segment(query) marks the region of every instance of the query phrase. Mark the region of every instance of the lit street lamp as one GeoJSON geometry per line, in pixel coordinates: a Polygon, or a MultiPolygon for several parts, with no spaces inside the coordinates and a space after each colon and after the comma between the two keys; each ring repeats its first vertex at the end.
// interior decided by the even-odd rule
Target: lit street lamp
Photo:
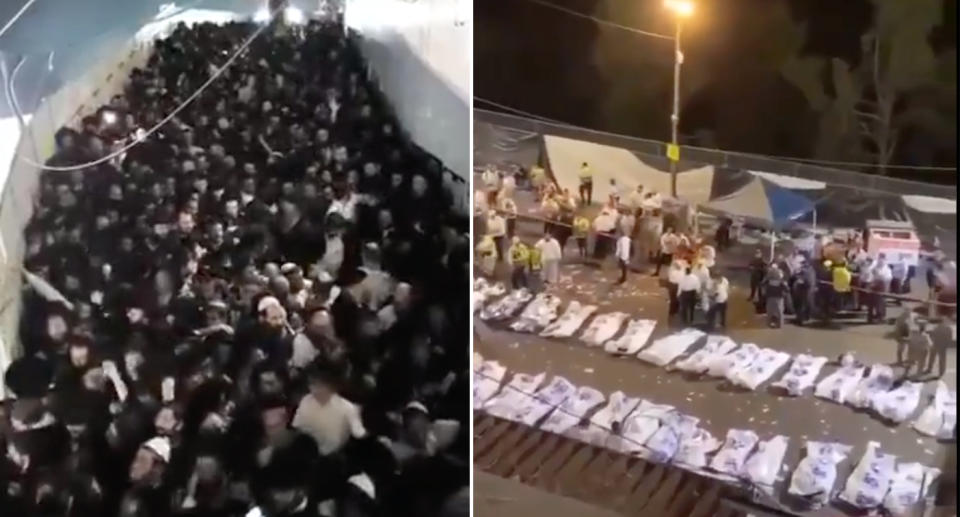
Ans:
{"type": "Polygon", "coordinates": [[[674,57],[673,104],[671,116],[671,144],[670,161],[671,183],[671,197],[676,197],[677,156],[679,116],[680,76],[683,55],[681,49],[681,35],[683,20],[693,14],[694,8],[693,2],[689,0],[665,0],[664,4],[675,16],[674,57]]]}

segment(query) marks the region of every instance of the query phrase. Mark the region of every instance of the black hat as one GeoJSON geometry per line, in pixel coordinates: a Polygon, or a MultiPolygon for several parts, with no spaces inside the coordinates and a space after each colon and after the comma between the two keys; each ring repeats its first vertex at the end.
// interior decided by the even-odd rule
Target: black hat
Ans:
{"type": "Polygon", "coordinates": [[[31,355],[16,359],[10,365],[4,377],[5,384],[12,393],[21,398],[36,398],[44,396],[48,390],[53,378],[54,370],[52,363],[48,360],[36,355],[31,355]]]}

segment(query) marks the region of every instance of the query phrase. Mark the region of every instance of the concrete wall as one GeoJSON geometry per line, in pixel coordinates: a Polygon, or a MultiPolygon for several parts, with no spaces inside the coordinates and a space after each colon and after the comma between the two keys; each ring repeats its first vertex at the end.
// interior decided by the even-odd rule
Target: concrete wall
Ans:
{"type": "Polygon", "coordinates": [[[345,21],[348,28],[357,31],[362,37],[362,49],[381,88],[391,101],[404,128],[419,145],[442,160],[446,166],[468,182],[470,177],[470,155],[469,141],[470,119],[470,24],[472,3],[468,0],[346,0],[345,21]]]}

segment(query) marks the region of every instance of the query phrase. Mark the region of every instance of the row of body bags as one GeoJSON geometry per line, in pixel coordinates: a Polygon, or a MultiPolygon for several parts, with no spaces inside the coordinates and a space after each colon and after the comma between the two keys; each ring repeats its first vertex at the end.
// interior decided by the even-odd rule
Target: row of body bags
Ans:
{"type": "MultiPolygon", "coordinates": [[[[495,361],[486,361],[476,353],[474,359],[474,407],[495,416],[570,437],[593,445],[729,480],[739,480],[772,495],[783,470],[789,437],[778,435],[764,441],[752,430],[730,429],[722,441],[700,426],[698,418],[684,414],[672,407],[615,392],[608,398],[594,388],[574,385],[558,375],[545,384],[546,373],[531,375],[517,372],[505,385],[506,369],[495,361]],[[588,419],[584,416],[597,408],[601,408],[588,419]]],[[[858,508],[867,509],[883,507],[896,513],[909,509],[927,494],[939,471],[916,463],[898,463],[895,457],[881,453],[879,443],[872,442],[838,494],[835,489],[838,465],[848,457],[852,447],[843,444],[809,441],[806,445],[806,454],[791,474],[788,493],[818,507],[836,497],[858,508]]]]}
{"type": "MultiPolygon", "coordinates": [[[[784,352],[747,343],[739,345],[726,336],[707,335],[700,330],[689,328],[650,341],[657,321],[646,319],[632,319],[623,311],[595,315],[578,338],[588,346],[601,347],[610,354],[633,356],[648,363],[663,367],[727,380],[734,385],[754,391],[789,363],[789,367],[772,386],[791,396],[801,396],[813,387],[814,396],[859,409],[866,409],[893,423],[902,423],[912,416],[921,404],[923,383],[897,382],[892,369],[883,363],[867,367],[858,363],[848,354],[843,357],[840,367],[818,383],[817,378],[828,362],[826,357],[801,354],[794,356],[784,352]]],[[[478,278],[474,294],[487,302],[479,310],[480,318],[487,321],[500,321],[515,318],[509,327],[515,332],[538,333],[543,337],[571,338],[598,309],[572,300],[561,314],[562,299],[544,292],[535,296],[527,289],[517,289],[504,296],[506,291],[502,284],[491,284],[478,278]]],[[[943,439],[953,438],[956,420],[956,393],[941,382],[932,401],[913,425],[919,433],[943,439]]]]}

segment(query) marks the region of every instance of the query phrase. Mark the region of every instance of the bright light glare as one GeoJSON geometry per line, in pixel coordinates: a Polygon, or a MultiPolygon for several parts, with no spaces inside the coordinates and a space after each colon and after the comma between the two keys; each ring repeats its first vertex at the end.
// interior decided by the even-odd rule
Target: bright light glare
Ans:
{"type": "Polygon", "coordinates": [[[255,22],[262,23],[268,22],[270,19],[270,11],[266,8],[261,8],[255,13],[253,18],[255,22]]]}
{"type": "Polygon", "coordinates": [[[292,7],[287,7],[284,11],[284,16],[287,23],[294,24],[301,24],[305,23],[305,17],[303,12],[298,8],[290,6],[292,7]]]}
{"type": "Polygon", "coordinates": [[[693,14],[694,8],[693,2],[686,0],[665,0],[664,5],[680,17],[687,17],[693,14]]]}
{"type": "Polygon", "coordinates": [[[105,111],[102,115],[103,121],[106,124],[111,125],[117,122],[117,115],[113,112],[109,111],[105,111]]]}

